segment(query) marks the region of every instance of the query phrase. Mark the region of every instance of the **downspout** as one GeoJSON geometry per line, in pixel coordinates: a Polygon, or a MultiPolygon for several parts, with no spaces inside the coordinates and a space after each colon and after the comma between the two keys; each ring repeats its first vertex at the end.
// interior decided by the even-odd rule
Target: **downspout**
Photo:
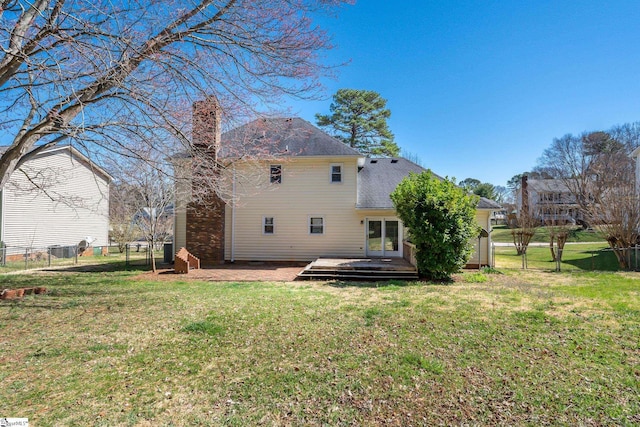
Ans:
{"type": "Polygon", "coordinates": [[[235,262],[235,234],[236,212],[235,206],[236,204],[236,169],[234,163],[233,167],[232,182],[232,189],[231,212],[231,255],[230,260],[232,263],[235,262]]]}

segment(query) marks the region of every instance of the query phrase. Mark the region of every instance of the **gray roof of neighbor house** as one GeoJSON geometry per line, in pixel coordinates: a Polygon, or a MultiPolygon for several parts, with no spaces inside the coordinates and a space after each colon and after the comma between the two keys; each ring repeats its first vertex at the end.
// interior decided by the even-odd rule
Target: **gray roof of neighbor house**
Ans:
{"type": "Polygon", "coordinates": [[[330,136],[310,123],[300,118],[286,118],[259,119],[224,133],[221,138],[221,147],[219,153],[219,158],[233,158],[246,156],[253,157],[319,156],[362,156],[359,152],[340,141],[330,136]]]}
{"type": "MultiPolygon", "coordinates": [[[[426,170],[422,167],[404,158],[367,158],[364,164],[359,170],[358,175],[357,208],[362,209],[392,209],[394,208],[390,195],[401,181],[411,173],[420,173],[426,170]]],[[[477,208],[480,209],[502,209],[501,205],[494,201],[481,196],[477,208]]],[[[434,175],[440,179],[444,179],[435,173],[434,175]]]]}
{"type": "Polygon", "coordinates": [[[567,186],[565,181],[560,179],[527,179],[527,188],[535,190],[539,192],[549,192],[566,193],[571,192],[567,186]]]}

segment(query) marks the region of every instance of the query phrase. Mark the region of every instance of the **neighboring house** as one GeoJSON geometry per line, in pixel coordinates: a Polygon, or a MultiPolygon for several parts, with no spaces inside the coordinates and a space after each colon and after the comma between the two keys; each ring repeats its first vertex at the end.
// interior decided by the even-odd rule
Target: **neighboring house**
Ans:
{"type": "Polygon", "coordinates": [[[93,246],[107,246],[109,227],[108,208],[110,176],[71,146],[63,146],[46,150],[27,161],[13,173],[8,183],[0,192],[0,239],[7,248],[7,254],[24,253],[26,248],[45,249],[54,245],[69,246],[78,244],[84,240],[93,246]]]}
{"type": "Polygon", "coordinates": [[[571,224],[582,223],[584,220],[575,197],[569,189],[564,181],[559,179],[528,179],[525,175],[516,195],[516,206],[519,215],[526,208],[531,216],[542,224],[571,224]]]}
{"type": "MultiPolygon", "coordinates": [[[[218,152],[218,161],[226,166],[225,177],[232,182],[228,199],[202,207],[192,204],[185,208],[186,199],[177,198],[175,224],[175,249],[185,247],[206,265],[238,260],[309,261],[321,257],[359,258],[368,257],[404,257],[403,241],[406,231],[397,216],[389,195],[403,178],[412,172],[423,172],[423,168],[403,158],[367,158],[300,118],[258,120],[221,135],[219,119],[209,123],[210,131],[203,139],[193,143],[208,146],[210,152],[218,152]]],[[[483,199],[478,207],[476,220],[489,233],[491,212],[501,207],[494,202],[483,199]]],[[[490,236],[481,239],[481,265],[490,264],[490,236]]],[[[177,160],[177,169],[184,171],[189,159],[177,160]]],[[[178,194],[189,194],[189,187],[177,188],[178,194]]],[[[477,265],[479,261],[476,256],[469,263],[477,265]]],[[[194,116],[194,123],[207,122],[194,116]]],[[[477,248],[479,239],[473,239],[477,248]]]]}

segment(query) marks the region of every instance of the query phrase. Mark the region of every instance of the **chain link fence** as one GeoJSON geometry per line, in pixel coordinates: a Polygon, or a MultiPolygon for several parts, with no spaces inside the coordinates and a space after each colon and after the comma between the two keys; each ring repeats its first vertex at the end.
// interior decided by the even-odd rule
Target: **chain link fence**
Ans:
{"type": "MultiPolygon", "coordinates": [[[[528,246],[525,254],[518,254],[514,246],[499,246],[494,244],[492,248],[492,256],[495,268],[510,269],[525,269],[555,271],[640,271],[640,246],[628,247],[624,253],[626,263],[628,268],[622,268],[615,254],[611,248],[603,246],[576,244],[567,244],[561,252],[561,260],[554,260],[550,246],[537,244],[528,246]]],[[[556,259],[559,252],[557,247],[553,247],[556,259]]]]}
{"type": "Polygon", "coordinates": [[[79,250],[77,245],[64,246],[62,245],[55,245],[47,247],[27,247],[5,246],[0,247],[0,272],[7,272],[19,270],[25,270],[70,265],[74,265],[78,263],[79,250]]]}
{"type": "MultiPolygon", "coordinates": [[[[122,262],[127,270],[130,267],[134,268],[147,267],[151,265],[151,252],[145,242],[135,242],[122,245],[83,247],[76,245],[54,245],[46,247],[34,247],[0,246],[0,274],[19,271],[81,265],[114,264],[122,262]]],[[[168,263],[172,262],[172,244],[158,245],[165,250],[154,250],[156,262],[163,262],[168,263]]]]}

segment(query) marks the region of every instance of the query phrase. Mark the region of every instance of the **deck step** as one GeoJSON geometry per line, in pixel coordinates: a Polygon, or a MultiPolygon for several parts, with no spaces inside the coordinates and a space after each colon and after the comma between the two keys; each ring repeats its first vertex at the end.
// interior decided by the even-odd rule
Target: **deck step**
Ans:
{"type": "Polygon", "coordinates": [[[319,258],[305,267],[305,269],[298,274],[298,279],[319,279],[324,280],[329,279],[352,280],[418,280],[418,275],[415,267],[401,259],[353,258],[319,258]]]}
{"type": "Polygon", "coordinates": [[[418,280],[418,276],[417,272],[401,271],[396,272],[392,271],[359,271],[355,270],[351,271],[347,270],[327,270],[305,269],[296,276],[300,279],[348,279],[371,280],[418,280]]]}
{"type": "Polygon", "coordinates": [[[301,275],[324,275],[339,274],[347,276],[352,275],[358,275],[381,276],[406,276],[410,277],[417,276],[417,272],[394,272],[390,271],[382,272],[351,271],[344,271],[334,270],[336,271],[326,270],[319,271],[317,270],[305,270],[299,273],[301,275]]]}

